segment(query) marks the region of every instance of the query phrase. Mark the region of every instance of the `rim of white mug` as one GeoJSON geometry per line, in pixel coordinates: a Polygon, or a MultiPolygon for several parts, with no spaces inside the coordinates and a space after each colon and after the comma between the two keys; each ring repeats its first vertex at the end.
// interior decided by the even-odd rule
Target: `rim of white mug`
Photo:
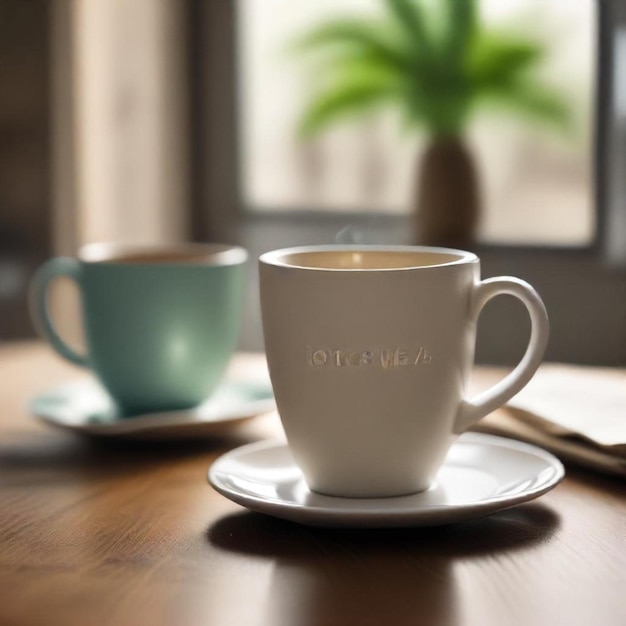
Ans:
{"type": "Polygon", "coordinates": [[[222,266],[239,265],[245,263],[248,258],[248,252],[242,247],[235,245],[215,243],[194,243],[132,244],[112,242],[94,242],[83,245],[79,249],[77,257],[81,262],[90,263],[117,265],[130,265],[137,266],[144,265],[153,267],[158,265],[177,266],[222,266]],[[172,255],[172,260],[166,259],[142,263],[141,261],[127,262],[135,255],[141,256],[160,255],[158,254],[172,255]],[[177,254],[193,257],[189,259],[174,259],[177,254]]]}
{"type": "Polygon", "coordinates": [[[458,249],[442,247],[407,245],[328,244],[316,245],[299,246],[277,249],[263,253],[259,258],[259,263],[285,268],[318,272],[390,272],[424,270],[479,262],[478,256],[472,252],[458,249]],[[423,265],[419,264],[394,267],[327,267],[304,265],[300,265],[286,261],[285,258],[293,255],[326,252],[391,252],[444,255],[459,257],[451,261],[423,265]]]}

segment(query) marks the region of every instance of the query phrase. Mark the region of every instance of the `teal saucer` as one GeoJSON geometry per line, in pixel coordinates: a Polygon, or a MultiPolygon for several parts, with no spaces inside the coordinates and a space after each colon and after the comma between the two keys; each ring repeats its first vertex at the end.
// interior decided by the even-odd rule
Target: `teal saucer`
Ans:
{"type": "Polygon", "coordinates": [[[222,382],[215,393],[206,401],[194,409],[177,411],[167,411],[129,416],[122,415],[115,403],[94,379],[81,379],[36,396],[29,404],[30,412],[48,424],[81,434],[98,437],[120,437],[132,439],[169,440],[173,439],[207,437],[223,434],[246,420],[274,410],[275,405],[270,382],[227,379],[222,382]]]}

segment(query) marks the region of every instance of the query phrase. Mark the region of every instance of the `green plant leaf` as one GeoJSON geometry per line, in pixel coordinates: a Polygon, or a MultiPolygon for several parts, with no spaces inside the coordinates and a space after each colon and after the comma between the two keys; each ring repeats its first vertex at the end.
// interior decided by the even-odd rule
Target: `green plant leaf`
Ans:
{"type": "Polygon", "coordinates": [[[407,69],[412,63],[406,47],[400,44],[397,39],[390,35],[388,25],[381,23],[352,19],[343,19],[319,25],[297,41],[294,50],[304,52],[346,48],[365,52],[372,58],[395,67],[407,69]]]}
{"type": "Polygon", "coordinates": [[[504,110],[540,123],[548,124],[565,132],[571,131],[573,121],[570,108],[562,95],[538,83],[527,80],[512,84],[509,84],[502,88],[488,89],[479,94],[477,99],[495,105],[504,110]]]}
{"type": "Polygon", "coordinates": [[[419,3],[414,0],[386,0],[387,5],[390,13],[397,23],[400,30],[404,31],[410,43],[422,53],[426,53],[430,46],[429,37],[426,26],[422,8],[419,3]]]}
{"type": "Polygon", "coordinates": [[[477,29],[477,13],[475,0],[444,0],[444,22],[445,26],[442,39],[442,53],[448,64],[461,65],[467,56],[471,41],[477,29]]]}
{"type": "Polygon", "coordinates": [[[361,114],[387,101],[398,100],[399,92],[389,81],[370,76],[369,79],[363,76],[353,79],[349,82],[340,83],[318,94],[310,103],[302,118],[299,128],[300,136],[307,137],[312,136],[339,118],[350,115],[361,114]]]}
{"type": "Polygon", "coordinates": [[[378,56],[367,51],[361,50],[335,54],[332,64],[325,64],[319,69],[324,72],[323,79],[323,84],[334,86],[345,83],[360,83],[364,81],[371,83],[376,82],[386,88],[393,83],[398,85],[409,82],[408,73],[403,69],[382,61],[378,56]]]}
{"type": "Polygon", "coordinates": [[[542,61],[544,56],[544,51],[541,45],[528,40],[500,35],[483,34],[475,41],[467,60],[467,71],[470,83],[475,91],[497,87],[502,88],[507,84],[518,80],[521,75],[530,71],[542,61]]]}

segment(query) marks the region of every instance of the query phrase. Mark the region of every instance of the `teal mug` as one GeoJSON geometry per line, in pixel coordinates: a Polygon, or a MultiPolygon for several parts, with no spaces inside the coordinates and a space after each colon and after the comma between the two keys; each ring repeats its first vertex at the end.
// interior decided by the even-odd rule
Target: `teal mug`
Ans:
{"type": "Polygon", "coordinates": [[[239,247],[214,244],[184,244],[172,246],[137,247],[112,244],[91,244],[82,248],[77,258],[52,258],[38,270],[33,279],[31,305],[33,319],[40,332],[60,355],[75,364],[92,370],[126,416],[149,411],[186,409],[198,405],[210,396],[220,382],[236,346],[245,280],[246,251],[239,247]],[[48,287],[56,277],[69,277],[78,284],[81,297],[87,350],[85,355],[78,353],[59,336],[50,315],[48,303],[48,287]]]}

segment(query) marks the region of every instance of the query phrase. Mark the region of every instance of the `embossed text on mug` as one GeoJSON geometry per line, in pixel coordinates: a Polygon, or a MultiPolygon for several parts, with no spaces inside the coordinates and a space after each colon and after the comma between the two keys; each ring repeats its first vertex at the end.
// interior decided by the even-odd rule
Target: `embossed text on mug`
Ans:
{"type": "Polygon", "coordinates": [[[365,350],[322,348],[307,346],[307,364],[313,367],[377,367],[385,370],[402,367],[427,365],[432,362],[432,355],[422,346],[413,349],[400,347],[396,348],[380,348],[365,350]]]}

